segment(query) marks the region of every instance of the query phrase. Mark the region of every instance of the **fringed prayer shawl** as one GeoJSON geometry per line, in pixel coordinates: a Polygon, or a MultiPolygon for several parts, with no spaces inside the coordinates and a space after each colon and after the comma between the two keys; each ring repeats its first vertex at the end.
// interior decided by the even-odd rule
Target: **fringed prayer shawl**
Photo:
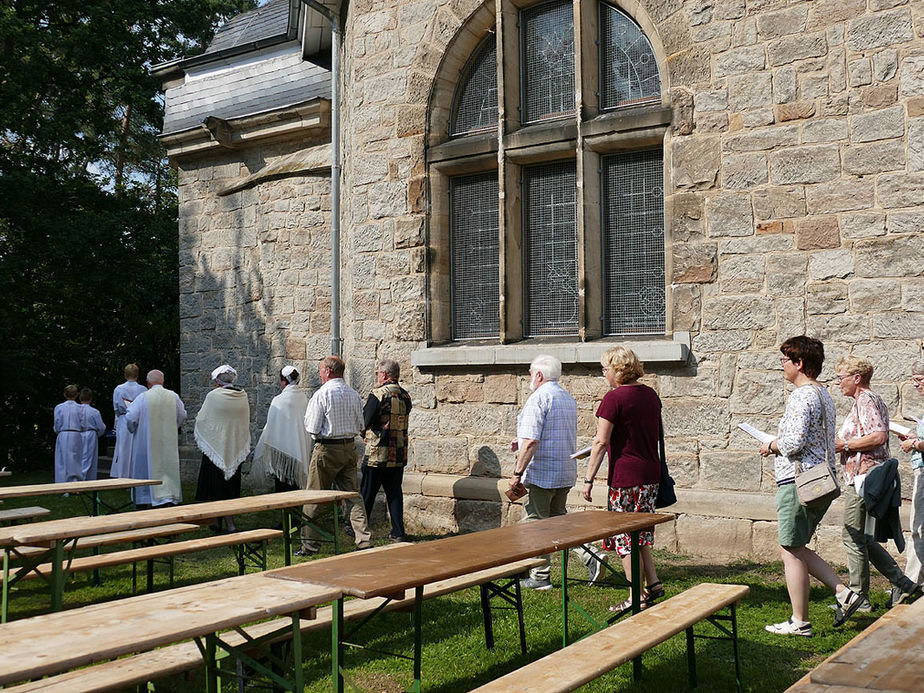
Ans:
{"type": "Polygon", "coordinates": [[[270,474],[285,483],[302,488],[306,486],[309,460],[309,447],[304,423],[304,419],[308,401],[306,395],[294,385],[287,385],[283,391],[272,400],[267,417],[267,421],[254,452],[254,469],[267,469],[270,474]]]}
{"type": "Polygon", "coordinates": [[[251,440],[249,424],[249,407],[247,395],[243,390],[225,387],[213,389],[208,393],[196,418],[194,435],[198,448],[222,471],[226,480],[231,478],[249,454],[251,440]]]}

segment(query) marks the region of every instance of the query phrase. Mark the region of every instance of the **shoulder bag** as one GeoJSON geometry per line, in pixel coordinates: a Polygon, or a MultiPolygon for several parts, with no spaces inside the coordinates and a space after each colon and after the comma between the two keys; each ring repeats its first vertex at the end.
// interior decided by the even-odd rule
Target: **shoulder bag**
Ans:
{"type": "Polygon", "coordinates": [[[674,487],[675,483],[669,473],[666,461],[666,457],[663,424],[663,419],[660,424],[659,439],[659,449],[661,473],[657,497],[656,496],[655,507],[660,508],[668,507],[676,503],[677,499],[674,487]]]}
{"type": "Polygon", "coordinates": [[[825,406],[818,390],[813,386],[821,408],[823,431],[823,436],[825,447],[825,462],[814,466],[805,471],[801,471],[801,466],[798,461],[794,461],[795,471],[796,471],[795,482],[798,498],[801,505],[808,508],[826,506],[840,495],[841,490],[835,474],[832,469],[829,459],[825,406]]]}

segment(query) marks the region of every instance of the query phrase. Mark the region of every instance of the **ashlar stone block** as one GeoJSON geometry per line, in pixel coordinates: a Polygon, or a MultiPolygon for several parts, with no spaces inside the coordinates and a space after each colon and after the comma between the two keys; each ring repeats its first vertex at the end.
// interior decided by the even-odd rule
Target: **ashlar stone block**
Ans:
{"type": "Polygon", "coordinates": [[[849,49],[858,52],[887,47],[913,40],[914,36],[913,25],[910,11],[906,9],[899,9],[893,11],[883,12],[865,16],[852,20],[848,23],[847,38],[847,45],[849,49]]]}
{"type": "Polygon", "coordinates": [[[772,105],[772,78],[771,73],[761,73],[733,76],[728,79],[729,108],[734,111],[744,111],[772,105]]]}
{"type": "Polygon", "coordinates": [[[847,214],[841,216],[841,230],[842,236],[846,239],[855,239],[882,236],[886,234],[886,218],[884,214],[872,212],[867,213],[847,214]]]}
{"type": "Polygon", "coordinates": [[[756,72],[764,69],[766,61],[764,48],[762,44],[740,47],[723,52],[716,56],[714,73],[717,78],[756,72]]]}
{"type": "Polygon", "coordinates": [[[810,250],[839,248],[841,243],[837,218],[833,216],[825,217],[809,217],[797,220],[794,224],[796,248],[802,250],[810,250]]]}
{"type": "Polygon", "coordinates": [[[885,49],[873,55],[873,74],[876,80],[880,82],[888,81],[892,79],[896,76],[898,69],[898,54],[896,50],[892,49],[885,49]]]}
{"type": "Polygon", "coordinates": [[[875,339],[900,339],[911,340],[920,339],[921,334],[924,334],[924,313],[898,312],[899,313],[879,314],[873,315],[873,335],[875,339]]]}
{"type": "Polygon", "coordinates": [[[710,330],[722,330],[761,329],[772,327],[775,323],[775,318],[772,299],[761,296],[737,296],[735,297],[716,297],[704,299],[703,312],[704,328],[710,330]]]}
{"type": "Polygon", "coordinates": [[[858,313],[872,313],[896,310],[902,307],[902,299],[901,286],[896,280],[884,279],[856,279],[849,283],[848,293],[851,311],[858,313]]]}
{"type": "Polygon", "coordinates": [[[708,230],[710,237],[746,236],[754,234],[754,222],[753,211],[750,196],[746,194],[729,193],[715,195],[707,200],[705,207],[708,230]]]}
{"type": "Polygon", "coordinates": [[[791,147],[770,153],[771,180],[776,185],[787,185],[799,183],[816,183],[827,182],[840,176],[840,157],[838,147],[834,145],[811,145],[813,146],[791,147]]]}
{"type": "Polygon", "coordinates": [[[746,153],[742,154],[726,154],[723,158],[722,175],[725,189],[745,190],[759,186],[768,182],[768,166],[766,156],[762,153],[746,153]]]}
{"type": "Polygon", "coordinates": [[[813,280],[823,280],[835,278],[845,278],[854,273],[854,256],[848,249],[817,251],[810,254],[809,261],[809,277],[813,280]]]}
{"type": "Polygon", "coordinates": [[[854,88],[872,84],[872,71],[869,59],[864,58],[851,61],[848,65],[848,71],[849,85],[854,88]]]}
{"type": "Polygon", "coordinates": [[[841,281],[811,282],[806,288],[806,310],[808,314],[813,315],[844,313],[848,308],[848,283],[841,281]]]}
{"type": "Polygon", "coordinates": [[[875,188],[871,180],[859,179],[841,179],[827,183],[809,186],[805,188],[807,210],[811,214],[826,214],[870,208],[874,206],[875,188]]]}
{"type": "Polygon", "coordinates": [[[751,551],[751,521],[743,519],[734,519],[688,515],[682,515],[676,521],[678,546],[681,551],[689,554],[707,556],[711,559],[731,558],[751,551]]]}
{"type": "Polygon", "coordinates": [[[673,267],[673,282],[680,283],[708,283],[713,281],[716,275],[717,255],[717,248],[715,244],[695,244],[677,243],[672,247],[673,267]]]}
{"type": "Polygon", "coordinates": [[[723,398],[664,398],[663,403],[663,408],[665,435],[669,437],[723,437],[727,435],[729,424],[729,415],[727,401],[723,398]]]}
{"type": "Polygon", "coordinates": [[[902,59],[901,68],[900,80],[901,86],[900,92],[902,96],[917,96],[924,95],[924,56],[913,56],[902,59]]]}
{"type": "Polygon", "coordinates": [[[766,264],[768,293],[773,296],[801,296],[804,292],[809,258],[807,253],[784,253],[767,256],[766,264]]]}
{"type": "Polygon", "coordinates": [[[714,186],[717,178],[720,165],[720,142],[717,136],[687,137],[676,138],[673,143],[673,175],[674,185],[678,188],[710,188],[714,186]]]}
{"type": "Polygon", "coordinates": [[[771,187],[754,190],[752,194],[755,215],[757,219],[776,219],[798,217],[805,215],[806,207],[804,188],[800,187],[771,187]]]}
{"type": "Polygon", "coordinates": [[[808,11],[807,6],[797,6],[787,9],[758,15],[757,24],[758,38],[763,41],[780,38],[784,36],[803,32],[806,26],[808,11]]]}
{"type": "Polygon", "coordinates": [[[913,118],[908,121],[908,171],[924,171],[924,118],[913,118]]]}
{"type": "MultiPolygon", "coordinates": [[[[905,145],[902,139],[898,139],[885,142],[878,142],[850,145],[843,148],[842,153],[843,169],[846,174],[865,175],[898,170],[904,170],[906,165],[905,145]]],[[[871,204],[875,185],[870,181],[865,184],[868,200],[871,204]]],[[[847,209],[857,209],[872,206],[872,204],[850,207],[847,209]]]]}
{"type": "MultiPolygon", "coordinates": [[[[769,377],[765,371],[757,371],[739,370],[729,404],[730,411],[734,414],[759,414],[770,415],[782,410],[784,402],[784,389],[777,378],[769,377]]],[[[759,461],[756,456],[750,455],[755,462],[754,491],[759,487],[759,461]]]]}
{"type": "Polygon", "coordinates": [[[883,174],[877,177],[877,195],[880,206],[884,208],[912,207],[924,204],[924,173],[919,172],[911,173],[891,173],[883,174]]]}
{"type": "Polygon", "coordinates": [[[880,238],[856,241],[855,247],[857,276],[874,278],[885,277],[911,277],[919,275],[921,264],[924,260],[924,238],[917,236],[895,238],[880,238]]]}
{"type": "Polygon", "coordinates": [[[732,255],[730,256],[722,256],[719,261],[719,276],[723,293],[730,293],[737,294],[759,292],[763,289],[766,274],[765,267],[765,259],[763,255],[732,255]]]}
{"type": "Polygon", "coordinates": [[[761,473],[761,466],[760,457],[753,452],[715,451],[717,452],[703,452],[700,456],[700,485],[710,489],[722,489],[742,491],[756,491],[760,489],[761,473]]]}
{"type": "Polygon", "coordinates": [[[887,218],[887,226],[889,233],[895,234],[912,233],[917,233],[924,229],[924,209],[913,209],[891,212],[887,218]]]}
{"type": "Polygon", "coordinates": [[[851,118],[850,136],[851,142],[869,142],[900,137],[904,136],[904,106],[896,106],[865,114],[856,115],[851,118]]]}
{"type": "Polygon", "coordinates": [[[771,66],[779,66],[793,63],[800,60],[820,57],[827,54],[828,48],[825,32],[820,31],[811,33],[801,33],[795,36],[787,36],[771,42],[767,46],[768,60],[771,66]]]}

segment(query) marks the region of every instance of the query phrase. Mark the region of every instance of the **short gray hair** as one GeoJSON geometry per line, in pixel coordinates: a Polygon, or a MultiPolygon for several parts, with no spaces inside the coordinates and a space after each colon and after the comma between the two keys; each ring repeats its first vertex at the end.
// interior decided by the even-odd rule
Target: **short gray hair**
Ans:
{"type": "Polygon", "coordinates": [[[562,371],[562,365],[559,359],[551,355],[543,354],[533,359],[530,365],[530,370],[539,371],[542,375],[544,380],[549,381],[556,381],[560,378],[562,371]]]}
{"type": "Polygon", "coordinates": [[[394,359],[387,358],[381,360],[378,367],[380,371],[384,373],[389,379],[397,381],[400,377],[400,364],[394,359]]]}
{"type": "Polygon", "coordinates": [[[924,359],[919,359],[914,361],[911,367],[912,374],[919,375],[924,375],[924,359]]]}

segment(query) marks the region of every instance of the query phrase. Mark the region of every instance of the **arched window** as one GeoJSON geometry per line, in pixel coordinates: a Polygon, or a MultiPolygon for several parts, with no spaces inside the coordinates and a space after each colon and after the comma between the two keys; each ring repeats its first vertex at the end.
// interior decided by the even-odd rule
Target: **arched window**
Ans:
{"type": "Polygon", "coordinates": [[[496,44],[493,33],[482,43],[467,63],[457,87],[452,114],[450,134],[456,135],[480,131],[497,125],[498,118],[496,44]]]}
{"type": "Polygon", "coordinates": [[[663,138],[670,124],[671,110],[661,104],[662,83],[651,42],[635,21],[606,2],[555,0],[529,5],[504,1],[500,24],[474,49],[457,80],[446,132],[428,151],[431,192],[431,331],[434,341],[485,339],[505,342],[528,338],[573,337],[581,340],[617,336],[664,334],[668,328],[666,305],[663,138]]]}
{"type": "Polygon", "coordinates": [[[637,24],[630,18],[617,9],[606,3],[600,3],[599,28],[600,105],[603,110],[661,98],[660,77],[656,60],[650,42],[637,24]]]}

